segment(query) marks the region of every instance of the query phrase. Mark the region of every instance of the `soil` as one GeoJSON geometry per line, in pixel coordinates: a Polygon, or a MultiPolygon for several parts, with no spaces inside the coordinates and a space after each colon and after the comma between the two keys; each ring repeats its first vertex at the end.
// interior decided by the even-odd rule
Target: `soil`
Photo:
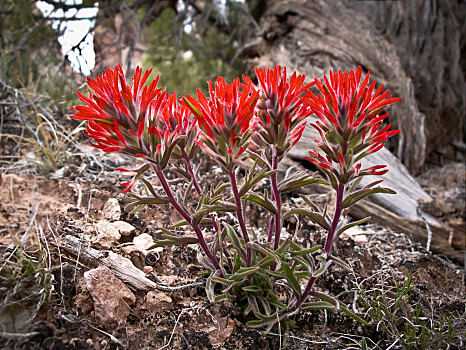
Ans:
{"type": "MultiPolygon", "coordinates": [[[[110,250],[129,258],[141,269],[148,266],[147,261],[137,263],[137,259],[121,249],[136,236],[146,233],[156,238],[161,234],[159,229],[178,219],[168,206],[153,207],[131,214],[123,210],[127,200],[118,185],[128,177],[112,170],[117,166],[135,167],[114,155],[101,156],[95,153],[99,163],[84,157],[47,177],[31,174],[0,174],[0,255],[2,259],[0,290],[1,304],[0,323],[4,328],[0,342],[1,349],[327,349],[362,348],[365,341],[369,349],[401,348],[395,336],[378,325],[364,300],[371,302],[384,293],[389,297],[412,275],[412,287],[402,315],[398,314],[397,326],[406,321],[402,316],[411,315],[419,307],[421,318],[437,324],[443,315],[451,316],[455,330],[453,338],[441,344],[449,344],[451,349],[459,349],[466,340],[465,281],[464,268],[453,263],[443,256],[433,255],[405,234],[394,232],[389,228],[366,224],[341,237],[335,254],[352,266],[351,274],[334,265],[317,283],[317,288],[337,296],[373,325],[365,326],[340,312],[300,312],[295,317],[298,327],[285,336],[276,328],[267,334],[248,328],[236,305],[226,303],[210,304],[203,287],[198,285],[179,290],[157,292],[164,301],[149,306],[147,291],[133,290],[136,300],[125,323],[115,326],[102,326],[95,318],[93,301],[83,280],[84,272],[94,268],[66,250],[65,235],[79,237],[96,235],[94,231],[86,229],[105,217],[104,205],[112,198],[117,200],[122,210],[120,219],[134,226],[136,231],[111,245],[110,250]],[[11,263],[33,261],[34,273],[28,276],[24,262],[15,274],[11,263]],[[48,282],[54,287],[46,294],[41,286],[48,282]],[[27,282],[19,283],[20,276],[27,282]]],[[[174,287],[205,280],[199,274],[202,269],[196,258],[198,250],[194,245],[163,249],[150,265],[154,271],[145,276],[156,282],[174,287]]],[[[442,214],[455,225],[464,225],[464,164],[451,161],[445,166],[432,166],[423,174],[421,185],[435,189],[430,192],[438,200],[449,199],[450,210],[442,214]],[[454,188],[441,185],[437,179],[443,179],[446,170],[455,177],[454,188]]],[[[303,222],[303,240],[308,239],[313,243],[320,243],[322,238],[314,225],[303,222]]],[[[258,230],[266,221],[251,207],[248,218],[255,218],[251,224],[258,230]]],[[[204,164],[201,172],[208,182],[217,176],[209,164],[204,164]]],[[[290,220],[284,224],[291,232],[297,223],[290,220]]],[[[88,152],[93,152],[86,146],[81,146],[88,152]]],[[[284,200],[291,200],[292,194],[284,200]]]]}

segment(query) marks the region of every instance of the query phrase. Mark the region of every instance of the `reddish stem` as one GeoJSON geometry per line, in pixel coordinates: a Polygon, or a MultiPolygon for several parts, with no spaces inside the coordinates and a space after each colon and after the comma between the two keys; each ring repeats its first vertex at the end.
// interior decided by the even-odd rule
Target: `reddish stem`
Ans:
{"type": "MultiPolygon", "coordinates": [[[[278,186],[277,181],[277,171],[271,175],[271,181],[273,196],[275,200],[277,213],[274,220],[275,226],[274,250],[278,249],[280,241],[281,230],[282,226],[281,207],[282,203],[281,202],[281,197],[278,186]]],[[[272,146],[272,171],[277,170],[278,168],[278,157],[276,147],[272,146]]]]}
{"type": "Polygon", "coordinates": [[[242,232],[246,248],[247,255],[246,258],[246,266],[249,267],[251,266],[252,254],[251,248],[248,244],[249,238],[246,226],[244,219],[244,215],[242,207],[241,198],[240,198],[238,189],[235,175],[233,169],[229,174],[231,186],[237,209],[236,212],[241,231],[242,232]]]}
{"type": "Polygon", "coordinates": [[[154,170],[166,194],[170,200],[170,203],[181,215],[191,226],[194,230],[196,234],[199,241],[199,244],[204,252],[207,256],[217,271],[220,271],[221,277],[225,277],[223,270],[220,266],[218,262],[208,247],[206,242],[200,229],[198,225],[193,224],[191,216],[186,212],[176,200],[168,184],[162,171],[160,170],[154,170]]]}
{"type": "MultiPolygon", "coordinates": [[[[331,227],[326,239],[326,242],[324,248],[324,256],[328,257],[329,254],[332,247],[333,239],[335,235],[336,231],[342,212],[342,206],[344,191],[344,184],[339,184],[337,191],[336,206],[334,215],[331,227]]],[[[306,299],[311,291],[316,278],[314,276],[309,279],[305,289],[301,296],[297,301],[295,305],[291,307],[290,311],[292,312],[298,309],[301,305],[306,299]]],[[[320,260],[316,266],[315,271],[318,271],[321,266],[320,260]]]]}

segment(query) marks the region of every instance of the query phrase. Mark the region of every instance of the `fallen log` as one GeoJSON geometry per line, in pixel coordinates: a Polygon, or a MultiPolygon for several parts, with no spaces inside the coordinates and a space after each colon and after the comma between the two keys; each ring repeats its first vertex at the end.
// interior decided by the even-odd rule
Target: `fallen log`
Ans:
{"type": "Polygon", "coordinates": [[[144,272],[133,266],[126,266],[121,263],[121,260],[111,256],[105,252],[94,249],[86,242],[84,242],[78,238],[70,235],[66,235],[65,240],[66,244],[62,247],[87,265],[96,266],[102,265],[107,267],[114,273],[116,277],[136,290],[144,291],[148,291],[156,289],[164,291],[174,291],[190,287],[199,286],[203,284],[196,282],[177,287],[166,286],[155,282],[147,278],[144,272]]]}

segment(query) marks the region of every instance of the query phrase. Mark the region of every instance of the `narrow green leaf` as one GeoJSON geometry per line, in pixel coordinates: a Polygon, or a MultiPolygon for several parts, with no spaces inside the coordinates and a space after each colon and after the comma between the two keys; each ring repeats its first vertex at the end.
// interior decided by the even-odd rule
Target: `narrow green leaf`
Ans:
{"type": "Polygon", "coordinates": [[[339,258],[332,255],[330,255],[329,258],[329,260],[331,260],[336,263],[336,264],[349,271],[352,271],[351,267],[345,262],[339,258]]]}
{"type": "Polygon", "coordinates": [[[253,285],[249,286],[242,287],[243,291],[252,292],[260,292],[263,290],[260,287],[253,285]]]}
{"type": "Polygon", "coordinates": [[[310,176],[307,171],[300,171],[302,172],[297,172],[288,178],[282,180],[278,185],[280,193],[286,193],[292,191],[296,189],[313,183],[317,183],[327,185],[329,184],[326,181],[316,178],[317,172],[310,176]]]}
{"type": "Polygon", "coordinates": [[[294,273],[294,272],[287,263],[282,263],[282,265],[285,275],[285,277],[288,282],[297,295],[301,295],[301,288],[299,284],[299,282],[294,273]]]}
{"type": "Polygon", "coordinates": [[[345,306],[340,303],[340,307],[342,311],[348,315],[350,317],[357,321],[366,326],[370,326],[371,324],[366,321],[352,312],[345,306]]]}
{"type": "Polygon", "coordinates": [[[242,199],[245,200],[249,200],[255,202],[274,215],[277,215],[277,210],[273,202],[272,203],[268,197],[267,191],[266,190],[263,197],[260,196],[255,193],[249,193],[243,196],[242,199]]]}
{"type": "Polygon", "coordinates": [[[367,187],[349,195],[343,200],[342,205],[342,209],[347,208],[362,199],[366,197],[377,193],[396,194],[396,192],[390,189],[386,188],[379,187],[377,188],[367,188],[367,187]]]}
{"type": "Polygon", "coordinates": [[[338,310],[340,307],[340,302],[335,298],[331,296],[321,292],[317,291],[311,291],[310,294],[311,295],[321,299],[322,300],[329,303],[333,305],[336,310],[338,310]]]}
{"type": "Polygon", "coordinates": [[[256,267],[248,267],[240,268],[235,274],[231,276],[231,279],[235,281],[238,281],[244,278],[257,272],[259,268],[260,267],[254,266],[256,267]]]}
{"type": "Polygon", "coordinates": [[[304,303],[301,307],[302,310],[331,310],[336,308],[334,304],[326,301],[318,301],[316,302],[312,302],[304,303]]]}
{"type": "Polygon", "coordinates": [[[294,208],[284,213],[283,216],[284,217],[292,215],[303,215],[308,217],[318,224],[323,228],[328,231],[330,230],[330,226],[327,222],[322,214],[317,212],[313,212],[309,210],[300,208],[294,208]]]}
{"type": "Polygon", "coordinates": [[[340,229],[338,231],[338,235],[339,235],[350,228],[356,226],[360,225],[370,220],[371,217],[367,217],[360,220],[350,223],[346,225],[340,229]]]}

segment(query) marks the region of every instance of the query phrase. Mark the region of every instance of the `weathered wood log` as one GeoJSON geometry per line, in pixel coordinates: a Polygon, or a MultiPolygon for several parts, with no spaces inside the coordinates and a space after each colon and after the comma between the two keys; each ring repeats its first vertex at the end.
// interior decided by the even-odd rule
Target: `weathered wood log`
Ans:
{"type": "Polygon", "coordinates": [[[361,65],[379,84],[383,84],[394,95],[404,99],[391,107],[392,113],[389,118],[395,128],[404,130],[402,134],[391,142],[391,146],[395,149],[394,153],[412,174],[418,174],[423,166],[427,153],[440,146],[462,138],[462,125],[464,121],[464,79],[461,73],[460,59],[461,37],[460,23],[464,23],[465,12],[459,10],[458,5],[446,0],[434,1],[369,2],[337,0],[333,1],[317,0],[270,0],[262,19],[263,25],[260,37],[248,43],[244,48],[242,57],[248,59],[249,66],[272,67],[276,65],[286,65],[289,71],[296,70],[310,78],[321,77],[331,69],[349,70],[361,65]]]}
{"type": "Polygon", "coordinates": [[[189,287],[198,286],[202,283],[192,283],[178,287],[165,286],[157,283],[145,277],[145,273],[133,266],[125,266],[121,264],[120,260],[116,259],[112,256],[108,256],[105,252],[94,249],[87,242],[82,242],[79,238],[69,235],[65,236],[65,243],[64,248],[73,255],[79,257],[80,260],[89,265],[94,266],[102,265],[107,267],[123,282],[129,285],[136,290],[147,291],[158,289],[164,291],[173,291],[189,287]]]}

